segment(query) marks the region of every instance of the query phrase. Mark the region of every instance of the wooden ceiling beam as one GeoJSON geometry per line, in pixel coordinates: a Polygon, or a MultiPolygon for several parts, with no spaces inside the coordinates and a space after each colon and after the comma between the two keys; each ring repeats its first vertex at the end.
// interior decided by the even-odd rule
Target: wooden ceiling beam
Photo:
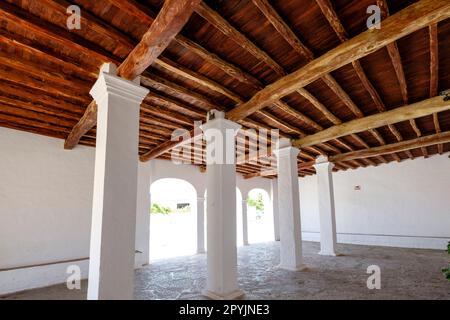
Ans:
{"type": "MultiPolygon", "coordinates": [[[[314,58],[313,52],[305,45],[302,42],[273,7],[270,4],[267,0],[252,0],[253,2],[270,22],[273,26],[280,34],[291,46],[296,52],[305,57],[307,62],[311,62],[314,58]]],[[[284,111],[296,117],[318,130],[323,130],[323,127],[319,125],[310,119],[297,114],[296,110],[284,104],[280,100],[274,104],[284,111]]],[[[341,99],[347,98],[347,102],[349,100],[352,107],[354,104],[345,92],[330,74],[324,76],[324,81],[332,84],[334,91],[336,91],[341,99]]],[[[334,121],[340,121],[320,103],[308,92],[302,88],[300,94],[305,95],[314,106],[318,104],[322,111],[334,121]]],[[[344,144],[347,148],[350,147],[341,141],[337,141],[340,145],[344,144]]]]}
{"type": "MultiPolygon", "coordinates": [[[[337,155],[329,157],[329,161],[335,163],[341,163],[345,161],[351,161],[353,160],[392,154],[405,151],[439,144],[450,143],[450,132],[443,132],[410,140],[406,140],[399,142],[382,146],[337,155]]],[[[247,179],[257,177],[269,176],[276,175],[277,173],[276,169],[269,170],[253,173],[246,176],[247,179]]],[[[315,165],[315,161],[312,161],[301,164],[306,167],[315,165]]]]}
{"type": "Polygon", "coordinates": [[[148,30],[144,35],[139,43],[128,56],[122,64],[118,67],[117,74],[125,79],[132,80],[143,73],[157,58],[165,49],[186,24],[196,7],[200,4],[201,0],[166,0],[157,17],[148,30]]]}
{"type": "MultiPolygon", "coordinates": [[[[129,80],[133,80],[145,71],[165,49],[176,35],[178,34],[189,19],[195,8],[201,0],[166,0],[157,17],[139,43],[128,56],[123,63],[120,64],[117,70],[117,75],[129,80]]],[[[85,114],[73,129],[67,138],[64,145],[64,149],[73,149],[81,138],[96,122],[97,107],[94,100],[88,106],[85,114]]]]}
{"type": "Polygon", "coordinates": [[[410,140],[406,140],[399,142],[369,149],[363,150],[337,155],[330,158],[331,161],[346,161],[368,157],[372,157],[378,155],[385,155],[414,149],[421,148],[443,143],[450,143],[450,132],[441,132],[441,133],[425,136],[418,138],[410,140]]]}
{"type": "Polygon", "coordinates": [[[307,61],[311,61],[314,59],[314,55],[310,49],[306,46],[303,43],[297,36],[283,19],[279,15],[276,11],[270,4],[268,0],[252,0],[255,6],[257,6],[264,15],[285,40],[287,41],[296,52],[304,57],[307,61]]]}
{"type": "MultiPolygon", "coordinates": [[[[317,0],[316,2],[319,6],[322,12],[338,36],[341,42],[349,41],[349,37],[337,14],[329,0],[317,0]]],[[[357,74],[366,90],[368,91],[380,112],[384,112],[385,108],[379,95],[369,80],[359,61],[355,59],[352,63],[353,68],[357,74]]],[[[357,118],[361,118],[364,116],[362,112],[342,88],[337,87],[332,78],[328,76],[322,79],[348,107],[353,112],[357,118]]],[[[384,139],[379,132],[375,130],[368,131],[373,135],[380,145],[384,145],[385,143],[384,139]]],[[[400,157],[396,154],[392,156],[398,161],[401,161],[400,157]]],[[[397,138],[400,133],[394,128],[394,134],[397,138]]]]}
{"type": "Polygon", "coordinates": [[[223,109],[207,99],[205,96],[189,90],[182,86],[161,77],[154,74],[146,74],[145,76],[141,76],[141,85],[146,87],[155,89],[159,91],[164,91],[163,89],[179,94],[185,98],[192,99],[198,102],[198,106],[202,106],[205,114],[209,110],[214,109],[223,110],[223,109]]]}
{"type": "Polygon", "coordinates": [[[181,114],[186,115],[196,120],[204,120],[206,116],[205,110],[195,108],[191,106],[186,105],[178,101],[168,97],[158,94],[154,92],[149,92],[151,93],[143,100],[147,103],[165,107],[169,109],[177,112],[181,114]]]}
{"type": "Polygon", "coordinates": [[[68,92],[67,88],[59,86],[55,83],[50,83],[32,76],[9,67],[4,67],[0,65],[0,78],[6,81],[30,88],[37,91],[44,92],[42,93],[53,95],[64,100],[69,100],[81,104],[86,103],[86,97],[80,96],[76,96],[72,93],[68,92]]]}
{"type": "Polygon", "coordinates": [[[376,114],[362,118],[353,120],[345,123],[328,128],[313,135],[309,135],[294,142],[294,145],[298,147],[302,147],[314,145],[352,134],[381,127],[387,125],[409,120],[425,116],[442,111],[450,110],[450,101],[445,101],[442,97],[438,96],[414,104],[401,107],[381,113],[376,114]]]}
{"type": "Polygon", "coordinates": [[[345,42],[296,71],[284,77],[260,91],[251,99],[245,103],[235,108],[227,113],[227,118],[234,121],[244,118],[300,88],[302,88],[323,76],[343,66],[370,54],[391,43],[407,35],[431,24],[447,19],[450,15],[450,3],[446,0],[421,0],[402,10],[384,21],[384,27],[378,30],[368,30],[353,38],[345,42]]]}
{"type": "Polygon", "coordinates": [[[222,85],[215,81],[197,72],[191,70],[164,57],[160,57],[157,62],[158,65],[164,69],[176,75],[184,78],[194,82],[204,87],[221,94],[235,102],[239,104],[245,102],[241,97],[222,85]]]}
{"type": "MultiPolygon", "coordinates": [[[[439,50],[438,29],[437,24],[433,24],[429,26],[430,48],[430,97],[438,96],[439,66],[439,50]]],[[[441,133],[441,128],[440,126],[438,113],[433,113],[433,121],[435,128],[436,133],[441,133]]],[[[438,150],[439,154],[443,154],[443,144],[438,144],[438,150]]]]}
{"type": "MultiPolygon", "coordinates": [[[[408,94],[408,90],[402,62],[400,53],[396,42],[394,41],[386,46],[389,55],[395,72],[397,77],[404,105],[407,105],[409,101],[408,94]]],[[[381,9],[381,15],[383,20],[389,17],[389,8],[386,0],[377,0],[377,4],[381,9]]],[[[410,124],[417,137],[420,137],[422,134],[415,120],[411,120],[410,124]]],[[[428,156],[426,148],[422,148],[422,152],[424,156],[428,156]]],[[[411,154],[408,155],[412,158],[411,154]]]]}
{"type": "Polygon", "coordinates": [[[70,32],[64,27],[57,26],[47,22],[19,8],[4,1],[0,1],[0,11],[2,14],[2,18],[30,32],[30,33],[42,36],[52,41],[55,41],[72,50],[83,54],[88,58],[95,59],[99,64],[109,62],[120,63],[117,58],[101,47],[88,41],[75,33],[70,32]]]}
{"type": "Polygon", "coordinates": [[[197,13],[219,30],[230,39],[250,53],[256,58],[260,61],[264,62],[280,76],[286,75],[286,73],[282,67],[269,56],[266,52],[262,50],[229,23],[220,15],[215,11],[208,6],[205,2],[202,2],[200,6],[197,7],[196,12],[197,13]]]}

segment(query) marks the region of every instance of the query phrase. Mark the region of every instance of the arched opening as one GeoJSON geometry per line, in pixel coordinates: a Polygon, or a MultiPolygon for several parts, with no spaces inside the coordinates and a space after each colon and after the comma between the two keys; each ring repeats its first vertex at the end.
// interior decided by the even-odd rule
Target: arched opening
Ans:
{"type": "Polygon", "coordinates": [[[264,189],[253,189],[248,193],[247,200],[248,233],[249,243],[256,243],[274,241],[274,231],[273,213],[269,195],[264,189]]]}
{"type": "Polygon", "coordinates": [[[196,229],[197,207],[197,193],[194,187],[188,182],[184,180],[171,178],[165,178],[156,181],[152,184],[150,189],[151,197],[150,248],[150,260],[155,260],[173,257],[196,254],[196,229]]]}

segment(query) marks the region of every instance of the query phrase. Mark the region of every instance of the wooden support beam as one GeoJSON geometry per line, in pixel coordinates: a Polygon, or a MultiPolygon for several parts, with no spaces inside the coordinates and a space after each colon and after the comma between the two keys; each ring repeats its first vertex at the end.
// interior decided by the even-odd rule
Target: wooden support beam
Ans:
{"type": "MultiPolygon", "coordinates": [[[[407,105],[409,100],[408,97],[408,90],[400,54],[396,41],[387,45],[387,50],[389,55],[397,77],[404,105],[407,105]]],[[[386,0],[377,0],[377,5],[381,8],[382,20],[386,19],[389,15],[389,8],[386,0]]],[[[418,137],[422,135],[421,131],[418,126],[414,119],[409,121],[412,128],[418,137]]],[[[427,156],[427,150],[423,147],[422,152],[424,156],[427,156]]],[[[409,157],[413,158],[411,153],[409,151],[409,157]]]]}
{"type": "MultiPolygon", "coordinates": [[[[391,154],[419,148],[426,147],[438,144],[450,143],[450,132],[441,132],[441,133],[425,136],[411,140],[407,140],[395,143],[363,150],[345,153],[329,157],[329,161],[342,164],[345,161],[349,161],[391,154]]],[[[268,170],[264,170],[260,172],[253,173],[245,176],[246,179],[257,177],[272,176],[277,174],[277,169],[272,169],[268,170]]],[[[300,164],[303,168],[312,167],[315,163],[314,159],[313,161],[305,162],[300,164]]]]}
{"type": "MultiPolygon", "coordinates": [[[[132,80],[139,76],[149,66],[155,61],[158,56],[162,53],[172,40],[181,30],[187,22],[194,10],[201,0],[166,0],[157,18],[152,24],[139,43],[128,56],[122,64],[118,67],[117,74],[125,79],[132,80]]],[[[87,108],[85,113],[69,135],[65,142],[64,149],[73,149],[84,134],[94,126],[96,122],[97,106],[93,100],[87,108]]]]}
{"type": "MultiPolygon", "coordinates": [[[[316,0],[317,3],[321,9],[322,12],[338,36],[341,42],[344,42],[348,40],[348,35],[332,5],[329,0],[316,0]]],[[[380,112],[384,112],[385,108],[381,99],[373,86],[369,80],[359,61],[356,60],[351,63],[354,69],[364,86],[371,96],[380,112]]],[[[341,99],[354,114],[359,118],[363,117],[363,113],[361,111],[345,92],[344,90],[336,90],[335,85],[326,77],[324,80],[330,87],[341,99]]],[[[371,130],[370,132],[381,145],[385,144],[384,139],[379,132],[375,130],[371,130]]],[[[398,161],[401,160],[399,156],[396,154],[392,156],[398,161]]],[[[396,137],[397,137],[401,134],[397,131],[393,132],[396,137]]],[[[379,158],[384,162],[386,160],[379,158]]]]}
{"type": "Polygon", "coordinates": [[[200,4],[201,0],[166,0],[157,18],[151,25],[149,29],[144,35],[140,42],[128,56],[118,69],[118,75],[126,79],[132,80],[144,72],[156,59],[165,49],[186,24],[196,7],[200,4]]]}
{"type": "Polygon", "coordinates": [[[341,42],[344,42],[348,40],[348,36],[346,31],[342,24],[341,23],[330,1],[328,0],[316,0],[316,2],[324,15],[335,32],[338,36],[341,42]]]}
{"type": "Polygon", "coordinates": [[[442,133],[435,134],[414,139],[378,147],[337,155],[330,158],[331,161],[349,161],[351,160],[390,154],[398,152],[402,152],[408,150],[426,147],[438,144],[449,143],[450,141],[450,132],[440,132],[442,133]]]}
{"type": "Polygon", "coordinates": [[[409,120],[425,116],[442,111],[450,110],[450,101],[445,101],[441,96],[432,98],[410,105],[397,108],[392,110],[358,119],[353,120],[345,123],[328,128],[313,135],[307,136],[298,140],[293,143],[296,147],[303,147],[310,146],[325,142],[334,139],[352,134],[381,127],[387,125],[409,120]]]}
{"type": "Polygon", "coordinates": [[[447,19],[450,15],[450,3],[446,0],[422,0],[385,19],[383,28],[376,30],[369,30],[343,43],[322,56],[309,63],[305,66],[273,83],[257,93],[252,99],[227,113],[227,118],[235,121],[244,118],[300,88],[302,88],[323,76],[345,65],[376,51],[385,46],[411,33],[429,25],[447,19]]]}
{"type": "MultiPolygon", "coordinates": [[[[311,50],[303,44],[297,36],[267,0],[253,0],[253,2],[271,23],[280,34],[292,47],[296,52],[305,57],[307,62],[313,61],[314,56],[311,50]]],[[[350,98],[336,81],[330,74],[326,74],[322,79],[338,96],[342,100],[354,110],[357,110],[357,115],[362,116],[362,114],[350,98]]],[[[321,111],[335,124],[341,121],[336,117],[312,95],[303,88],[298,91],[302,95],[321,111]]],[[[287,108],[281,103],[275,103],[279,108],[290,114],[295,116],[317,130],[324,130],[321,126],[307,118],[307,119],[299,117],[295,115],[295,110],[287,106],[287,108]]],[[[346,147],[349,148],[343,141],[338,140],[337,143],[346,147]]],[[[335,19],[339,22],[336,15],[335,19]]],[[[331,11],[334,15],[334,10],[331,11]]],[[[370,159],[365,161],[370,162],[370,159]]]]}
{"type": "MultiPolygon", "coordinates": [[[[439,76],[438,78],[439,68],[439,55],[438,50],[439,52],[438,39],[438,31],[437,24],[429,25],[430,47],[430,97],[434,97],[434,96],[438,95],[438,84],[439,76]]],[[[439,121],[438,112],[433,115],[433,121],[435,128],[436,133],[440,133],[441,129],[439,121]]],[[[443,144],[438,144],[438,150],[439,154],[443,154],[443,144]]]]}

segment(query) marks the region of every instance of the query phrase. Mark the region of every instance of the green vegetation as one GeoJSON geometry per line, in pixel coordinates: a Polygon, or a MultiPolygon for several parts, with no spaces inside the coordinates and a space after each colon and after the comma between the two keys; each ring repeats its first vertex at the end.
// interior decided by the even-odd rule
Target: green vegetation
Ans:
{"type": "Polygon", "coordinates": [[[172,209],[168,207],[163,207],[165,206],[160,205],[157,203],[152,203],[151,212],[153,214],[162,214],[166,215],[170,213],[172,213],[172,209]]]}
{"type": "Polygon", "coordinates": [[[167,215],[173,213],[187,213],[191,212],[191,208],[190,204],[185,204],[179,205],[178,209],[173,209],[169,207],[167,207],[157,203],[152,203],[151,209],[150,212],[152,214],[160,214],[167,215]]]}
{"type": "MultiPolygon", "coordinates": [[[[447,280],[450,282],[450,261],[449,263],[449,267],[445,268],[442,269],[442,271],[447,280]]],[[[450,241],[447,246],[447,252],[450,256],[450,241]]]]}
{"type": "Polygon", "coordinates": [[[264,207],[263,196],[260,192],[255,200],[249,197],[247,200],[247,204],[252,207],[255,207],[257,211],[262,212],[264,212],[264,207]]]}

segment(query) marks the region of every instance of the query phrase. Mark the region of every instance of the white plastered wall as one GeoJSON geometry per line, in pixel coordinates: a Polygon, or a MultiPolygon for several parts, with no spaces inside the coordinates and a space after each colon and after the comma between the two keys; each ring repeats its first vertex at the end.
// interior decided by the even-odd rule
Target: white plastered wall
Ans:
{"type": "MultiPolygon", "coordinates": [[[[81,146],[71,151],[63,150],[63,140],[55,139],[0,127],[0,271],[0,282],[0,294],[64,282],[67,277],[65,271],[68,265],[77,264],[81,266],[83,277],[87,276],[95,149],[81,146]]],[[[450,161],[447,156],[438,156],[428,159],[421,159],[337,173],[335,178],[338,242],[438,248],[450,237],[450,161]],[[353,190],[356,185],[361,186],[361,191],[353,190]]],[[[186,165],[177,166],[167,161],[157,160],[139,165],[136,250],[143,253],[136,256],[139,265],[149,260],[145,253],[148,241],[148,193],[151,182],[163,178],[175,178],[184,179],[193,185],[200,196],[204,194],[205,178],[198,168],[186,165]]],[[[315,177],[300,179],[300,199],[301,203],[303,236],[305,240],[319,240],[315,177]]],[[[245,180],[239,175],[236,183],[244,197],[252,188],[262,188],[270,194],[270,179],[260,179],[245,180]]]]}
{"type": "MultiPolygon", "coordinates": [[[[87,278],[92,202],[95,152],[93,148],[79,146],[73,151],[64,150],[62,140],[32,134],[0,127],[0,295],[12,292],[64,282],[67,277],[66,270],[69,265],[75,264],[80,266],[83,278],[87,278]]],[[[139,163],[138,188],[136,250],[136,267],[140,266],[148,262],[149,220],[149,192],[151,183],[162,178],[177,178],[186,180],[196,188],[198,195],[203,196],[206,187],[204,176],[197,167],[186,165],[174,165],[167,161],[158,160],[145,163],[139,163]]],[[[245,180],[240,177],[237,185],[246,193],[254,188],[270,189],[270,181],[266,179],[245,180]]]]}
{"type": "MultiPolygon", "coordinates": [[[[450,237],[450,160],[447,154],[426,159],[422,158],[372,167],[337,172],[333,173],[336,211],[336,227],[338,235],[338,242],[390,246],[424,248],[444,249],[450,237]]],[[[315,175],[299,179],[302,226],[304,240],[319,241],[320,237],[319,230],[317,182],[315,175]]]]}

